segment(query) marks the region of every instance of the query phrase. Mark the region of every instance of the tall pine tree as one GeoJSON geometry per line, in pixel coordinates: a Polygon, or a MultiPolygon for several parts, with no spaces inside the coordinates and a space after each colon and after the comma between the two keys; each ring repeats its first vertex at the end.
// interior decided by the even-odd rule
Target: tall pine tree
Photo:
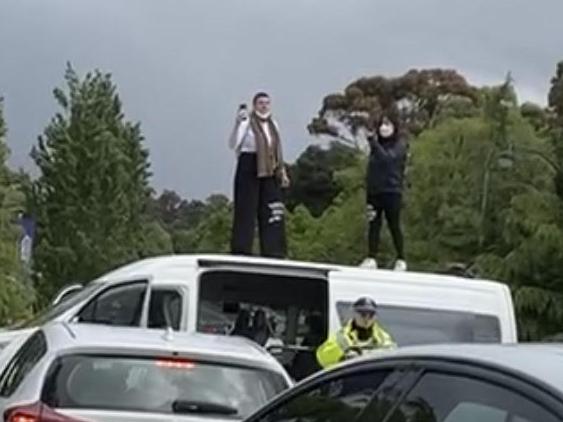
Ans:
{"type": "Polygon", "coordinates": [[[145,249],[143,232],[148,198],[150,192],[148,152],[143,146],[143,138],[139,124],[131,123],[124,118],[121,101],[110,75],[95,71],[80,79],[69,64],[65,75],[66,89],[55,89],[54,94],[61,111],[56,114],[39,138],[37,147],[32,150],[32,157],[40,171],[40,177],[32,184],[31,201],[38,220],[38,237],[34,260],[42,293],[50,293],[68,282],[89,280],[116,266],[138,258],[140,250],[145,249]]]}

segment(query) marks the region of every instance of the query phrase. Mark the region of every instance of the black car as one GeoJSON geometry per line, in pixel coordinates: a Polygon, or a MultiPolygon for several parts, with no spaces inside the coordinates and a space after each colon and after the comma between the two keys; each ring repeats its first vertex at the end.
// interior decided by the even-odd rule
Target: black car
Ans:
{"type": "Polygon", "coordinates": [[[308,379],[289,390],[250,417],[244,422],[558,422],[563,421],[563,347],[555,345],[445,345],[406,348],[352,361],[308,379]]]}

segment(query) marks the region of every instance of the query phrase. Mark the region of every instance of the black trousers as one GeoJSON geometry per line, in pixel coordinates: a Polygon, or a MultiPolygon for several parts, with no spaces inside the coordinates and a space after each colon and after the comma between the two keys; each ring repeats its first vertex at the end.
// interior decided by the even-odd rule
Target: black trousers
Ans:
{"type": "Polygon", "coordinates": [[[369,244],[369,257],[376,258],[379,248],[380,238],[383,216],[385,216],[393,241],[398,259],[404,259],[404,253],[403,236],[401,228],[400,219],[402,196],[400,193],[380,193],[376,194],[368,194],[367,201],[367,216],[369,223],[368,246],[369,244]]]}
{"type": "Polygon", "coordinates": [[[256,154],[250,153],[241,153],[239,157],[235,176],[234,189],[234,217],[231,241],[231,253],[239,255],[251,255],[256,225],[257,220],[258,224],[261,255],[265,257],[283,258],[286,254],[285,224],[284,207],[281,188],[276,177],[257,178],[257,161],[256,154]]]}

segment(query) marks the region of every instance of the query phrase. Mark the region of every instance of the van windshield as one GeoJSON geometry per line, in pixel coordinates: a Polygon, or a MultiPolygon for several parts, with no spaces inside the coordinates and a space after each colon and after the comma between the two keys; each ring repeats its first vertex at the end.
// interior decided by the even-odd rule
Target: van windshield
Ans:
{"type": "MultiPolygon", "coordinates": [[[[379,319],[382,324],[400,346],[413,345],[447,343],[499,343],[501,339],[500,324],[498,318],[494,316],[467,312],[383,305],[378,305],[378,311],[379,319]]],[[[337,306],[338,314],[342,325],[353,317],[352,302],[338,301],[337,306]]]]}

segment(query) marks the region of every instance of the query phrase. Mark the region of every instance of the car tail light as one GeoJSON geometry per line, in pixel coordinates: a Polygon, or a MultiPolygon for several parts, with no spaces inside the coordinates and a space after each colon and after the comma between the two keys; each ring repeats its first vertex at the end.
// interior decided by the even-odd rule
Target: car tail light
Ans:
{"type": "Polygon", "coordinates": [[[9,409],[4,412],[4,421],[7,422],[81,422],[81,421],[56,412],[45,404],[40,402],[33,404],[15,407],[9,409]]]}
{"type": "Polygon", "coordinates": [[[172,359],[160,359],[156,361],[156,366],[167,368],[184,369],[191,369],[195,368],[195,364],[193,362],[184,360],[172,359]]]}

